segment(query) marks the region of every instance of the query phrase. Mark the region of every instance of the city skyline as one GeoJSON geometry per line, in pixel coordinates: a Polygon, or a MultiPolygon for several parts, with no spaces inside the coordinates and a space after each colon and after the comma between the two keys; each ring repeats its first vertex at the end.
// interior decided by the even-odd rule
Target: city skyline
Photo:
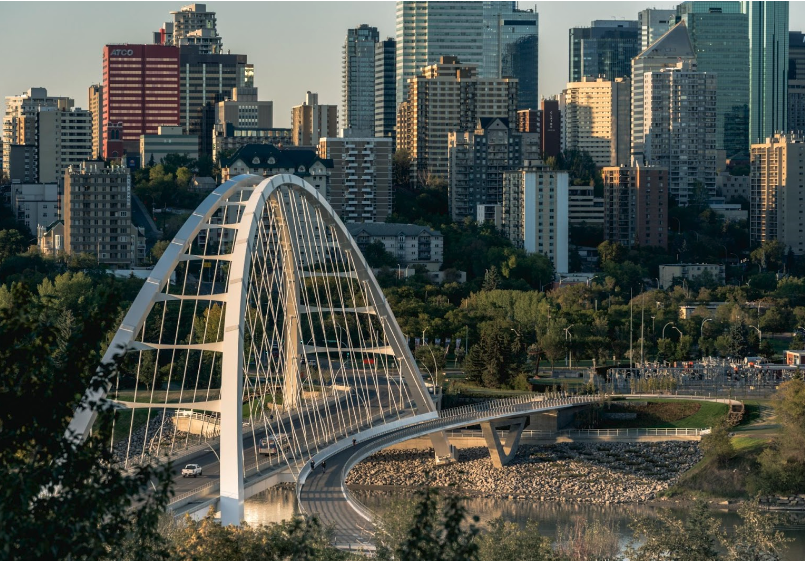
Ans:
{"type": "MultiPolygon", "coordinates": [[[[260,99],[274,101],[274,127],[290,127],[291,108],[303,102],[306,91],[319,92],[321,103],[341,106],[341,48],[348,29],[364,23],[378,28],[380,39],[394,36],[395,1],[381,2],[270,2],[263,3],[229,2],[207,2],[208,10],[216,12],[218,29],[223,41],[224,52],[247,55],[255,67],[255,85],[260,89],[260,99]],[[292,42],[299,37],[299,25],[286,25],[294,20],[307,29],[304,36],[314,38],[298,45],[292,42]],[[261,36],[264,21],[270,21],[268,37],[261,36]],[[312,72],[308,62],[320,58],[322,63],[312,72]],[[248,19],[240,17],[245,8],[252,14],[248,19]],[[287,51],[278,58],[271,49],[287,51]],[[280,83],[276,76],[286,77],[280,83]]],[[[169,12],[180,9],[182,2],[118,2],[112,5],[81,3],[13,3],[0,3],[0,17],[7,23],[5,37],[10,44],[23,44],[27,20],[35,15],[40,36],[53,38],[28,48],[25,57],[0,60],[0,98],[19,94],[31,87],[47,87],[52,95],[73,97],[78,107],[87,108],[87,87],[101,81],[102,49],[105,44],[118,43],[147,44],[152,42],[152,33],[170,18],[169,12]],[[67,18],[78,18],[83,29],[95,29],[96,33],[83,33],[68,37],[63,25],[67,18]],[[55,45],[61,53],[74,62],[66,64],[52,53],[55,45]],[[110,21],[126,21],[126,29],[117,24],[108,29],[103,24],[110,21]]],[[[578,2],[583,8],[568,9],[567,4],[555,2],[536,3],[540,17],[539,96],[558,95],[568,82],[568,31],[571,27],[588,26],[595,19],[636,19],[639,10],[650,6],[642,2],[578,2]]],[[[790,29],[805,27],[805,5],[791,4],[790,29]]],[[[652,7],[672,8],[676,2],[661,2],[652,7]]],[[[534,8],[535,2],[520,2],[521,9],[534,8]]]]}

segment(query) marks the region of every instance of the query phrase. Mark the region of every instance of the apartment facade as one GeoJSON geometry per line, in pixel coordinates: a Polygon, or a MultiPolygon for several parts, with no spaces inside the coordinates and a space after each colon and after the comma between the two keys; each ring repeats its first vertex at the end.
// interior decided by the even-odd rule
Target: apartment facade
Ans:
{"type": "Polygon", "coordinates": [[[184,6],[178,11],[170,12],[173,17],[173,21],[165,23],[161,29],[154,33],[154,43],[161,45],[186,46],[195,46],[199,48],[202,54],[218,54],[223,52],[222,45],[222,38],[218,35],[216,13],[206,11],[206,4],[194,4],[184,6]]]}
{"type": "Polygon", "coordinates": [[[518,81],[510,79],[488,79],[478,78],[476,65],[462,63],[455,57],[442,57],[439,63],[426,67],[421,75],[414,78],[409,84],[408,99],[400,105],[398,116],[397,148],[407,150],[412,158],[412,180],[418,184],[425,183],[430,175],[447,180],[449,163],[448,146],[449,132],[474,130],[478,119],[484,117],[505,117],[509,123],[515,122],[517,109],[518,81]]]}
{"type": "Polygon", "coordinates": [[[92,115],[92,158],[97,159],[102,157],[102,122],[103,100],[103,88],[101,84],[94,84],[89,87],[88,92],[88,109],[92,115]]]}
{"type": "Polygon", "coordinates": [[[409,224],[391,223],[355,223],[347,224],[347,228],[361,250],[365,249],[369,244],[377,242],[383,243],[385,250],[396,257],[400,265],[420,265],[432,272],[439,271],[443,262],[443,237],[441,233],[428,227],[409,224]]]}
{"type": "Polygon", "coordinates": [[[604,239],[628,247],[638,246],[667,248],[668,240],[669,208],[668,187],[668,169],[638,165],[632,166],[606,167],[601,170],[604,183],[604,239]]]}
{"type": "Polygon", "coordinates": [[[97,256],[100,263],[114,268],[125,269],[136,265],[138,250],[138,233],[131,220],[131,175],[126,167],[114,165],[108,166],[102,161],[87,161],[77,166],[70,166],[64,173],[64,203],[63,208],[64,230],[64,250],[69,253],[89,253],[97,256]]]}
{"type": "Polygon", "coordinates": [[[338,110],[336,105],[318,105],[318,94],[307,91],[304,104],[292,107],[292,133],[293,141],[296,146],[318,146],[319,139],[327,137],[336,137],[338,133],[338,110]]]}
{"type": "Polygon", "coordinates": [[[169,154],[183,155],[192,160],[198,159],[198,137],[194,135],[185,135],[181,126],[159,126],[156,135],[149,134],[141,135],[140,140],[140,151],[141,167],[145,167],[159,164],[169,154]]]}
{"type": "Polygon", "coordinates": [[[569,222],[572,225],[577,225],[586,224],[590,225],[597,224],[603,225],[604,221],[604,202],[602,197],[595,197],[593,186],[574,186],[569,186],[569,212],[568,210],[569,222]]]}
{"type": "Polygon", "coordinates": [[[716,75],[698,71],[695,62],[683,61],[674,66],[644,74],[644,91],[646,102],[644,106],[644,159],[647,164],[669,169],[669,193],[683,207],[693,201],[698,186],[703,186],[709,197],[716,194],[717,157],[716,146],[717,131],[716,114],[716,75]]]}
{"type": "Polygon", "coordinates": [[[639,44],[639,52],[643,52],[669,30],[675,23],[675,9],[661,9],[651,8],[642,10],[638,14],[639,44]]]}
{"type": "Polygon", "coordinates": [[[222,159],[220,163],[223,182],[242,174],[249,174],[262,175],[266,177],[282,173],[296,175],[303,178],[324,196],[328,196],[328,181],[333,168],[332,160],[320,158],[314,148],[288,148],[282,149],[270,144],[249,144],[240,148],[229,158],[222,159]]]}
{"type": "Polygon", "coordinates": [[[611,81],[602,78],[590,79],[584,77],[580,82],[569,82],[564,92],[565,106],[564,113],[565,149],[588,152],[598,167],[626,165],[630,162],[630,79],[619,78],[611,81]]]}
{"type": "Polygon", "coordinates": [[[763,143],[753,144],[751,148],[750,193],[750,241],[754,244],[760,244],[766,241],[778,240],[797,255],[805,255],[805,234],[802,229],[805,221],[805,140],[800,136],[790,134],[786,135],[776,135],[763,143]]]}
{"type": "Polygon", "coordinates": [[[46,227],[60,218],[60,199],[59,183],[39,184],[27,184],[15,183],[10,186],[11,207],[17,221],[26,225],[30,232],[35,234],[40,227],[46,227]]]}
{"type": "Polygon", "coordinates": [[[392,158],[393,146],[390,138],[345,136],[338,138],[321,138],[318,147],[318,153],[321,158],[332,161],[332,169],[329,177],[327,199],[344,222],[385,222],[392,212],[393,193],[392,186],[392,158]]]}
{"type": "Polygon", "coordinates": [[[504,233],[516,247],[522,248],[529,253],[541,253],[547,256],[553,264],[556,273],[564,274],[568,272],[569,199],[568,178],[567,172],[552,170],[536,161],[528,161],[521,169],[504,172],[503,185],[502,228],[504,233]]]}

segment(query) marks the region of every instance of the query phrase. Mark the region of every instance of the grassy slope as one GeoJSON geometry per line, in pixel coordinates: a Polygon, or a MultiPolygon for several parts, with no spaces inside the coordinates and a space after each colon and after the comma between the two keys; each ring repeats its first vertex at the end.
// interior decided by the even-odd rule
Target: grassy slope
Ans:
{"type": "Polygon", "coordinates": [[[628,409],[616,409],[620,411],[635,411],[639,413],[637,419],[631,420],[603,420],[599,423],[601,428],[708,428],[714,426],[727,414],[728,408],[726,404],[698,401],[653,399],[648,401],[648,406],[628,409]]]}

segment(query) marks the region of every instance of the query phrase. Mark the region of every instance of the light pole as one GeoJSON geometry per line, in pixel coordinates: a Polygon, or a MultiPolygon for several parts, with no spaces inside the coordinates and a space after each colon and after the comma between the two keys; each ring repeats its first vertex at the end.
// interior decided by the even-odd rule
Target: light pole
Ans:
{"type": "Polygon", "coordinates": [[[674,322],[669,322],[663,327],[662,334],[662,339],[665,339],[665,330],[669,325],[673,325],[674,322]]]}
{"type": "Polygon", "coordinates": [[[657,316],[651,316],[652,322],[652,336],[655,337],[656,337],[655,321],[656,317],[657,316]]]}
{"type": "Polygon", "coordinates": [[[427,328],[423,329],[422,336],[422,344],[425,345],[425,334],[428,328],[426,327],[427,328]]]}
{"type": "Polygon", "coordinates": [[[712,321],[712,318],[707,318],[703,320],[703,321],[700,328],[700,340],[703,336],[703,330],[705,323],[709,322],[707,321],[712,321]]]}
{"type": "Polygon", "coordinates": [[[759,343],[763,342],[762,341],[762,333],[759,327],[750,325],[749,327],[751,327],[757,331],[759,335],[759,343]]]}
{"type": "Polygon", "coordinates": [[[675,326],[671,327],[678,332],[681,338],[683,335],[683,333],[675,326]]]}
{"type": "MultiPolygon", "coordinates": [[[[570,343],[572,346],[572,334],[569,330],[574,326],[572,323],[571,325],[567,327],[564,329],[566,336],[566,340],[567,342],[569,336],[570,343]]],[[[569,353],[569,368],[573,369],[572,368],[572,350],[569,345],[568,349],[569,353]]]]}

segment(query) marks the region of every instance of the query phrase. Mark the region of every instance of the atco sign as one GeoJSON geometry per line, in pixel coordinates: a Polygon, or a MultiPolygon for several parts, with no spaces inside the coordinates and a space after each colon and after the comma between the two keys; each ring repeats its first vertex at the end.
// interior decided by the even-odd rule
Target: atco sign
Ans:
{"type": "Polygon", "coordinates": [[[110,55],[113,56],[132,56],[134,53],[132,49],[116,49],[111,51],[110,55]]]}

